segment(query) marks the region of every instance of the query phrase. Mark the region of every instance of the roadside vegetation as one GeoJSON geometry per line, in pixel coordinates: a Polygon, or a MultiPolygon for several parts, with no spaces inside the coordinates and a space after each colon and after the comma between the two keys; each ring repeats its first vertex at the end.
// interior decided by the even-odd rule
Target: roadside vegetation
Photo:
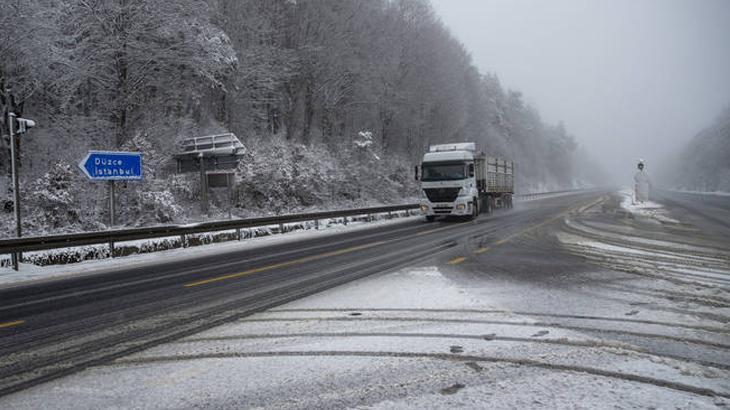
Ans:
{"type": "Polygon", "coordinates": [[[690,141],[665,173],[665,185],[685,190],[708,192],[730,192],[730,106],[716,118],[714,123],[700,132],[690,141]]]}

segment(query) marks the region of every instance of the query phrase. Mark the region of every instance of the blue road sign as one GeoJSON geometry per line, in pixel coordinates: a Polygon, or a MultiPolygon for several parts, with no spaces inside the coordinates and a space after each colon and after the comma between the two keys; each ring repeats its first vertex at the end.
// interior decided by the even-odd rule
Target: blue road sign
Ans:
{"type": "Polygon", "coordinates": [[[89,179],[94,181],[117,180],[142,180],[142,154],[138,152],[120,152],[98,151],[89,151],[85,157],[79,164],[79,166],[89,179]]]}

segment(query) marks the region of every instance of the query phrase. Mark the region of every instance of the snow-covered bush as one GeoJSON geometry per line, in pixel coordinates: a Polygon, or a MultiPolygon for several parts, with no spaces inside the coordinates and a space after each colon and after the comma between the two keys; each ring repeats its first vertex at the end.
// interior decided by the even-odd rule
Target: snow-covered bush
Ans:
{"type": "Polygon", "coordinates": [[[373,136],[372,132],[368,131],[360,131],[358,134],[358,138],[355,139],[354,142],[357,147],[362,149],[366,149],[372,146],[374,142],[373,140],[373,136]]]}
{"type": "Polygon", "coordinates": [[[174,196],[167,190],[161,191],[142,191],[138,193],[138,199],[140,218],[141,223],[147,222],[168,223],[177,220],[183,213],[183,209],[177,204],[174,196]]]}
{"type": "Polygon", "coordinates": [[[63,162],[58,162],[51,167],[49,171],[34,181],[29,190],[24,196],[29,199],[29,204],[35,211],[26,219],[26,223],[33,230],[39,229],[44,231],[48,230],[69,229],[78,228],[81,223],[80,212],[76,199],[78,183],[73,181],[77,176],[71,165],[63,162]]]}
{"type": "Polygon", "coordinates": [[[362,131],[354,143],[343,143],[335,149],[329,149],[325,146],[315,144],[306,146],[280,138],[266,140],[253,138],[247,141],[248,151],[241,161],[238,171],[239,175],[237,207],[249,210],[259,210],[271,213],[293,212],[315,207],[328,209],[405,202],[416,193],[414,182],[410,178],[410,165],[406,159],[393,155],[384,160],[371,132],[362,131]]]}
{"type": "Polygon", "coordinates": [[[248,142],[249,149],[242,159],[238,170],[239,176],[237,206],[242,208],[257,209],[271,213],[282,213],[323,203],[331,198],[332,187],[337,183],[338,177],[337,169],[339,165],[328,150],[322,146],[307,146],[289,142],[281,138],[276,138],[267,141],[255,140],[248,142]]]}

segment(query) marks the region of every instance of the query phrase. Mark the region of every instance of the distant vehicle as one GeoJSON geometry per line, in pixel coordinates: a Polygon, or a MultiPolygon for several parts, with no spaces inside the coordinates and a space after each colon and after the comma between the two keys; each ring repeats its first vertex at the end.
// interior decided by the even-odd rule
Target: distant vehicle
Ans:
{"type": "Polygon", "coordinates": [[[474,218],[482,212],[490,213],[497,207],[511,208],[514,189],[514,166],[512,162],[501,159],[488,157],[483,153],[477,153],[475,143],[455,143],[451,144],[432,145],[424,156],[421,166],[421,174],[419,179],[419,166],[415,169],[416,179],[421,181],[421,193],[420,206],[421,212],[430,223],[438,216],[457,216],[474,218]]]}

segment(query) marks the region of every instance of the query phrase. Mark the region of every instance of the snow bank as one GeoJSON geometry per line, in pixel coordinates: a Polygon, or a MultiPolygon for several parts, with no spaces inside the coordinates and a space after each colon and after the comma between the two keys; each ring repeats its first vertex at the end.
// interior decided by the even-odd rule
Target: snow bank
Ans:
{"type": "Polygon", "coordinates": [[[634,201],[633,193],[631,189],[623,189],[618,193],[622,196],[621,207],[632,214],[656,220],[662,223],[679,224],[679,221],[670,217],[668,211],[661,204],[651,201],[640,203],[634,201]]]}

